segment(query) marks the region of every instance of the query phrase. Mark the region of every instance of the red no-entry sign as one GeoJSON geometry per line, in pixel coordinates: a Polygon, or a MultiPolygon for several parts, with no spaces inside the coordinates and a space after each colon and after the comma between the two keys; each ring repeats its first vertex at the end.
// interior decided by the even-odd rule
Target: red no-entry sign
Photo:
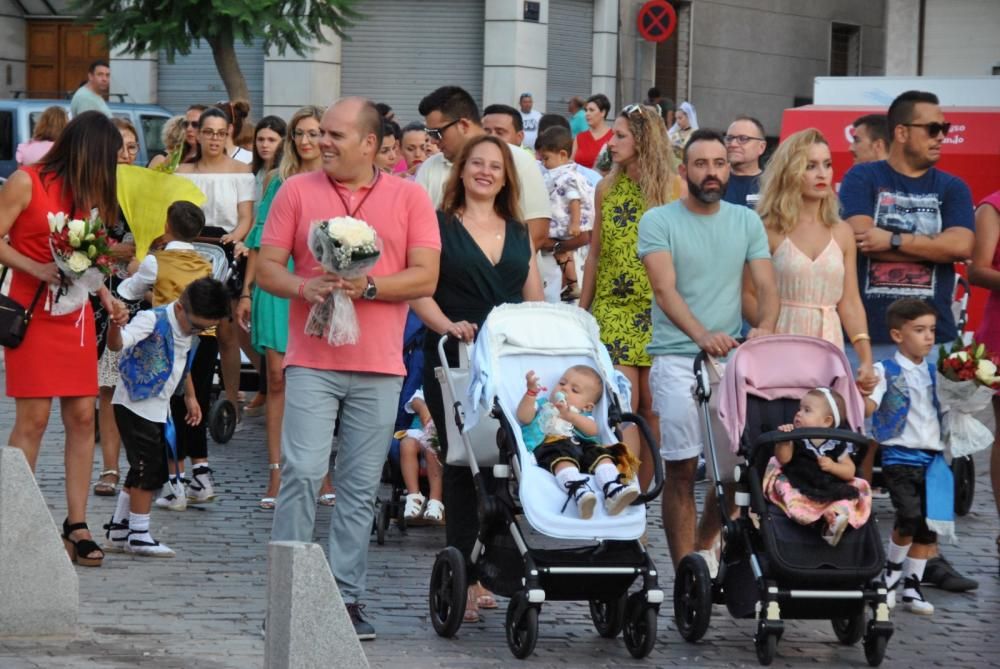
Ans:
{"type": "Polygon", "coordinates": [[[676,28],[677,18],[674,8],[665,0],[649,0],[640,9],[637,20],[639,33],[645,40],[655,42],[662,42],[668,39],[676,28]]]}

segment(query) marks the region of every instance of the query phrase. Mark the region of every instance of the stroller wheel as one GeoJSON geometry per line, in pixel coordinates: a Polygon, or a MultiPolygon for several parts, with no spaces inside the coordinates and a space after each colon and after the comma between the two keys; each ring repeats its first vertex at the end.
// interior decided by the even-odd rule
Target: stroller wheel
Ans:
{"type": "Polygon", "coordinates": [[[973,500],[975,487],[975,469],[973,459],[968,456],[953,459],[951,468],[953,472],[955,490],[954,497],[954,511],[956,515],[963,516],[967,515],[971,508],[973,500]]]}
{"type": "Polygon", "coordinates": [[[390,503],[379,500],[379,509],[376,521],[376,540],[378,545],[384,545],[387,530],[390,520],[390,503]]]}
{"type": "Polygon", "coordinates": [[[465,558],[457,548],[449,546],[438,554],[434,564],[429,587],[429,604],[431,621],[438,636],[449,638],[454,636],[461,625],[465,611],[468,584],[467,580],[465,558]]]}
{"type": "Polygon", "coordinates": [[[525,594],[521,592],[512,597],[509,603],[506,615],[505,626],[506,637],[509,649],[516,658],[524,659],[532,654],[538,638],[538,609],[528,603],[525,594]]]}
{"type": "Polygon", "coordinates": [[[832,627],[837,638],[841,644],[848,646],[856,644],[864,636],[866,618],[864,606],[862,607],[856,615],[845,618],[836,618],[831,620],[832,627]]]}
{"type": "Polygon", "coordinates": [[[604,638],[614,638],[621,632],[624,622],[627,598],[627,593],[623,593],[619,598],[611,600],[591,600],[589,604],[591,617],[597,632],[604,638]]]}
{"type": "Polygon", "coordinates": [[[644,593],[636,592],[628,597],[623,632],[623,639],[627,649],[634,658],[641,659],[649,655],[655,644],[657,628],[657,608],[646,603],[644,593]]]}
{"type": "Polygon", "coordinates": [[[863,646],[866,659],[869,665],[873,667],[878,667],[882,663],[887,645],[888,640],[888,636],[877,631],[874,620],[869,620],[863,642],[863,646]]]}
{"type": "Polygon", "coordinates": [[[236,407],[228,400],[224,398],[220,398],[213,403],[209,411],[207,419],[209,432],[213,440],[219,444],[224,444],[230,441],[235,431],[237,419],[236,414],[236,407]]]}
{"type": "Polygon", "coordinates": [[[763,622],[759,622],[757,632],[754,638],[755,649],[759,663],[764,666],[770,666],[775,658],[778,639],[778,635],[767,629],[763,622]]]}
{"type": "Polygon", "coordinates": [[[696,642],[703,637],[709,626],[712,609],[712,581],[708,566],[702,556],[695,552],[684,557],[678,566],[674,583],[674,618],[679,633],[687,642],[696,642]]]}

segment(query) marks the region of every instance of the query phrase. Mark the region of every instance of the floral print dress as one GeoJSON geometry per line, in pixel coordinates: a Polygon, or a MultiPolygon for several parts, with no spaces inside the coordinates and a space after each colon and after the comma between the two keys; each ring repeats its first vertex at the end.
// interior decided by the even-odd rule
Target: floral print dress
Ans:
{"type": "Polygon", "coordinates": [[[600,327],[601,337],[615,365],[642,367],[651,367],[651,358],[646,349],[652,338],[651,310],[652,292],[645,269],[637,253],[638,223],[646,208],[645,199],[638,184],[623,173],[604,196],[602,203],[600,234],[600,255],[597,266],[595,295],[591,310],[600,327]]]}

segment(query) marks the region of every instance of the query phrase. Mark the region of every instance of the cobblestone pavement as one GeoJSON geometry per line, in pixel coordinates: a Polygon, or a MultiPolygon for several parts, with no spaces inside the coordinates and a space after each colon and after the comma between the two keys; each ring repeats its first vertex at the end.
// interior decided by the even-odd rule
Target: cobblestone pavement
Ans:
{"type": "MultiPolygon", "coordinates": [[[[263,641],[258,633],[265,608],[266,550],[272,513],[256,508],[267,475],[262,419],[249,419],[231,443],[209,450],[221,499],[209,508],[178,513],[154,510],[153,527],[158,537],[179,552],[173,560],[145,560],[110,554],[101,569],[77,568],[80,585],[80,628],[75,638],[34,638],[0,639],[0,668],[119,669],[123,667],[221,669],[263,666],[263,641]]],[[[631,659],[621,640],[602,640],[592,628],[586,603],[549,603],[543,606],[536,652],[525,664],[511,657],[503,634],[504,600],[498,610],[484,612],[482,623],[464,626],[455,640],[440,639],[432,632],[427,616],[426,589],[434,553],[443,546],[443,528],[414,528],[404,537],[391,527],[384,547],[371,542],[368,610],[380,636],[363,646],[373,667],[455,668],[552,667],[756,666],[752,620],[732,620],[722,607],[716,607],[709,632],[701,643],[689,645],[678,636],[672,620],[670,600],[672,577],[657,504],[650,517],[651,551],[664,576],[661,583],[669,597],[660,614],[656,649],[644,662],[631,659]]],[[[996,635],[1000,596],[994,540],[998,525],[990,491],[985,453],[977,456],[977,488],[972,513],[958,520],[960,544],[944,550],[961,572],[979,579],[980,588],[971,594],[950,594],[930,589],[925,593],[938,609],[931,619],[900,612],[893,615],[896,632],[889,644],[885,666],[929,666],[972,667],[1000,666],[1000,635],[996,635]]],[[[789,622],[773,666],[866,666],[861,648],[839,646],[827,622],[820,621],[789,622]]],[[[65,504],[61,490],[62,426],[55,412],[44,443],[38,471],[41,487],[58,523],[64,518],[65,504]]],[[[91,497],[88,520],[95,530],[110,517],[114,499],[91,497]]],[[[13,421],[13,401],[0,399],[0,430],[8,431],[13,421]]],[[[319,508],[316,537],[325,545],[330,509],[319,508]]],[[[891,508],[886,500],[875,502],[884,533],[891,524],[891,508]]],[[[100,467],[95,453],[95,480],[100,467]]]]}

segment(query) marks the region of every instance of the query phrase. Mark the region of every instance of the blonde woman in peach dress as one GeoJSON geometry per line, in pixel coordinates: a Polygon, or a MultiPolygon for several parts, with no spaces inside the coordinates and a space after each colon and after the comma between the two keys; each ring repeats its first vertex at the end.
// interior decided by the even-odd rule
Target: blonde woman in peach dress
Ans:
{"type": "MultiPolygon", "coordinates": [[[[857,383],[864,394],[870,392],[876,383],[866,316],[858,288],[855,241],[852,228],[838,216],[838,201],[834,191],[831,152],[823,135],[816,129],[808,129],[789,136],[777,149],[762,176],[761,197],[757,210],[764,221],[779,287],[781,307],[775,333],[803,335],[825,339],[844,349],[844,330],[858,355],[857,383]]],[[[744,313],[756,314],[752,282],[744,281],[744,313]]]]}

